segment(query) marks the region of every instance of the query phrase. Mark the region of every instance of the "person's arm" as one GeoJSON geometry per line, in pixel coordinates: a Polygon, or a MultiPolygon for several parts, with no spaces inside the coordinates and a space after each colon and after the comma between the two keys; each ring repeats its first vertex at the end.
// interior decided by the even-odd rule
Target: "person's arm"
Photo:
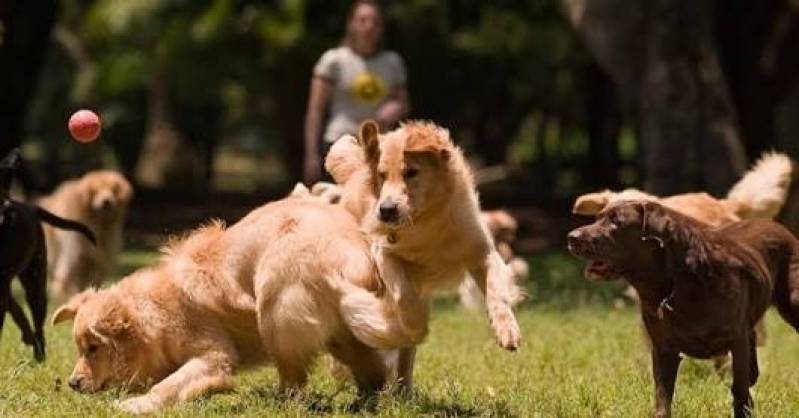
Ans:
{"type": "Polygon", "coordinates": [[[313,76],[311,80],[310,92],[308,102],[304,126],[304,143],[305,147],[304,170],[304,181],[309,185],[321,178],[321,168],[323,163],[320,159],[319,146],[323,119],[330,95],[331,87],[330,83],[326,80],[318,76],[313,76]]]}
{"type": "Polygon", "coordinates": [[[404,84],[397,87],[388,101],[381,106],[376,115],[377,118],[383,129],[387,130],[392,128],[409,113],[409,103],[407,87],[404,84]]]}

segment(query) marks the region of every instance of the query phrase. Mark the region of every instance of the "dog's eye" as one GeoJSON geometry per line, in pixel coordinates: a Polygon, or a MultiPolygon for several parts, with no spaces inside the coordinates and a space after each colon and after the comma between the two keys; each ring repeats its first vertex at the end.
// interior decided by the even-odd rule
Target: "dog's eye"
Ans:
{"type": "Polygon", "coordinates": [[[381,171],[377,173],[378,177],[380,181],[385,181],[386,177],[387,177],[387,173],[383,171],[381,171]]]}
{"type": "Polygon", "coordinates": [[[403,172],[403,177],[406,179],[411,179],[417,176],[419,172],[419,170],[415,168],[405,168],[403,172]]]}
{"type": "Polygon", "coordinates": [[[97,344],[89,344],[86,350],[87,355],[92,355],[96,353],[98,349],[99,348],[97,344]]]}

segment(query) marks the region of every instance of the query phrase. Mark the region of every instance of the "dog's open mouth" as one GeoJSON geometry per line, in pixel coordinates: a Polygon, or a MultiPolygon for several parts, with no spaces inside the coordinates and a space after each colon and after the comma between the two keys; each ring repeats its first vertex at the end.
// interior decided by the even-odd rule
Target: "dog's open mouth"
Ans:
{"type": "Polygon", "coordinates": [[[618,279],[622,274],[609,262],[601,260],[590,260],[587,265],[584,271],[584,274],[587,279],[591,281],[609,281],[618,279]]]}

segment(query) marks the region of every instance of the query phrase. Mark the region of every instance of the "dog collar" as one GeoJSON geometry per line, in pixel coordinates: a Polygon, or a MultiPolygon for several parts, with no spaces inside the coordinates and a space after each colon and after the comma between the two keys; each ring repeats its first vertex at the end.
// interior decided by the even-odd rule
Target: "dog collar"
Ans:
{"type": "Polygon", "coordinates": [[[663,320],[665,316],[666,312],[673,312],[674,310],[672,303],[674,296],[674,290],[670,294],[662,299],[657,309],[657,315],[658,319],[663,320]]]}

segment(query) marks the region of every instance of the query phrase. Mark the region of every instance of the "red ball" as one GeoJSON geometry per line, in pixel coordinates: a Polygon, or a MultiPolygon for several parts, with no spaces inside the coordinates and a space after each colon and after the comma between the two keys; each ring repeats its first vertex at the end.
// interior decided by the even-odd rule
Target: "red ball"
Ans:
{"type": "Polygon", "coordinates": [[[101,130],[101,121],[97,114],[90,110],[82,109],[73,113],[68,122],[68,128],[71,135],[76,141],[83,143],[88,143],[93,141],[99,137],[101,130]]]}

